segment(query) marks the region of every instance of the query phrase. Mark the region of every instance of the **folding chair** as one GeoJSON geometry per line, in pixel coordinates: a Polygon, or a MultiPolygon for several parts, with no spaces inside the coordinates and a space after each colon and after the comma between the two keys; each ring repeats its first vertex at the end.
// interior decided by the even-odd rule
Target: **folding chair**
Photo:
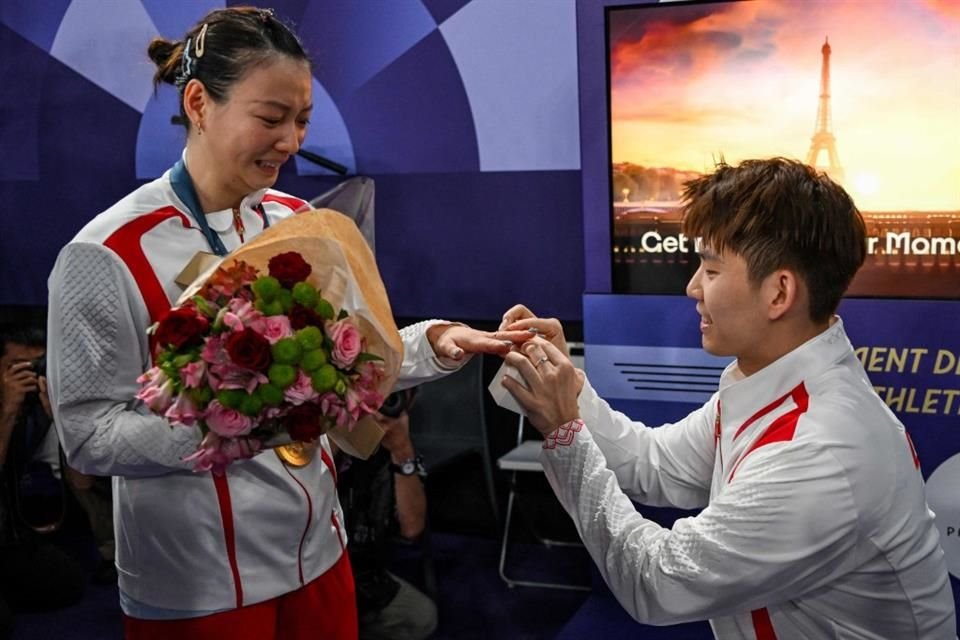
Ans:
{"type": "MultiPolygon", "coordinates": [[[[518,422],[517,439],[517,446],[496,460],[500,470],[511,471],[510,489],[507,503],[504,528],[502,536],[499,563],[499,575],[509,587],[521,586],[586,591],[592,590],[589,585],[519,579],[508,576],[506,572],[506,565],[512,518],[517,492],[517,472],[532,472],[543,473],[543,467],[539,460],[542,440],[523,440],[525,418],[521,415],[518,422]]],[[[533,534],[545,547],[583,547],[581,543],[556,540],[542,537],[535,532],[533,534]]]]}

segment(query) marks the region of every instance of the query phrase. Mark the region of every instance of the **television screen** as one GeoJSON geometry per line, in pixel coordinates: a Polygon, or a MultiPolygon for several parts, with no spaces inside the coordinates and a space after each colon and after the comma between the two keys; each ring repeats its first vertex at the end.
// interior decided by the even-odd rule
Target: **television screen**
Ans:
{"type": "Polygon", "coordinates": [[[799,159],[827,173],[850,193],[868,224],[868,258],[847,294],[858,297],[960,298],[960,5],[950,0],[806,0],[755,0],[613,6],[606,11],[609,104],[612,291],[616,293],[680,294],[697,264],[692,241],[680,235],[680,195],[685,181],[713,170],[720,160],[732,165],[745,159],[778,156],[799,159]]]}

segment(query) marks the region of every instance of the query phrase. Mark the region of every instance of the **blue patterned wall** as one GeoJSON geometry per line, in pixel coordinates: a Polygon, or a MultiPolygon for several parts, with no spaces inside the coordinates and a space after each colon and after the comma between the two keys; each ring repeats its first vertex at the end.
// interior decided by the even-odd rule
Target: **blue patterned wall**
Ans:
{"type": "MultiPolygon", "coordinates": [[[[397,315],[495,319],[510,304],[522,300],[541,312],[579,321],[583,276],[575,5],[573,0],[279,0],[266,4],[295,25],[315,62],[314,113],[305,146],[376,180],[377,255],[397,315]]],[[[60,247],[88,220],[141,183],[162,173],[177,158],[183,143],[182,129],[168,124],[177,107],[177,93],[166,85],[154,94],[146,45],[154,35],[177,38],[207,11],[225,4],[212,0],[4,0],[0,6],[0,72],[5,91],[0,94],[0,195],[4,204],[0,221],[0,304],[43,304],[46,278],[60,247]]],[[[305,198],[314,198],[339,180],[299,158],[284,169],[277,187],[305,198]]]]}

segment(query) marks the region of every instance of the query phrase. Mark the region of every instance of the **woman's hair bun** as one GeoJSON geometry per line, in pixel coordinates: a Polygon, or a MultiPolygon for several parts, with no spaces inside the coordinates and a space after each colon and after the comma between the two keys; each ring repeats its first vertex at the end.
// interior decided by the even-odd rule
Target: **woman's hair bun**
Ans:
{"type": "Polygon", "coordinates": [[[154,78],[155,85],[162,83],[174,84],[180,65],[180,58],[183,48],[182,42],[168,40],[157,36],[150,43],[146,52],[157,68],[154,78]]]}

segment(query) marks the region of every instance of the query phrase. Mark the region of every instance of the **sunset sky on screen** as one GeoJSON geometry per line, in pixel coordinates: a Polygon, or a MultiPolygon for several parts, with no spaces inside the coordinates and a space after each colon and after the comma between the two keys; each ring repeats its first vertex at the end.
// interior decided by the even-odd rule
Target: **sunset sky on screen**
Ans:
{"type": "Polygon", "coordinates": [[[759,1],[660,7],[610,13],[612,161],[708,173],[721,155],[731,164],[746,158],[779,155],[805,159],[815,129],[824,38],[828,35],[831,48],[831,102],[836,149],[846,174],[845,185],[863,211],[960,211],[960,3],[943,0],[808,0],[759,1]]]}

